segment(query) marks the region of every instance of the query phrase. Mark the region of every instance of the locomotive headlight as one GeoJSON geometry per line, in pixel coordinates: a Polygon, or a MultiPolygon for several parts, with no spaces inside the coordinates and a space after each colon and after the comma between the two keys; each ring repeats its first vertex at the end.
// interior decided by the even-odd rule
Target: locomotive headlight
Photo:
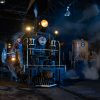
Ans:
{"type": "Polygon", "coordinates": [[[11,61],[14,62],[16,61],[16,56],[14,55],[11,56],[11,61]]]}
{"type": "Polygon", "coordinates": [[[24,29],[29,32],[32,30],[32,27],[30,26],[28,26],[24,29]]]}
{"type": "Polygon", "coordinates": [[[8,46],[9,50],[11,48],[11,44],[9,42],[8,46]]]}
{"type": "Polygon", "coordinates": [[[38,40],[40,44],[41,45],[45,45],[47,41],[45,37],[41,36],[38,40]]]}
{"type": "Polygon", "coordinates": [[[45,28],[48,26],[48,21],[44,19],[44,20],[41,21],[41,26],[45,28]]]}
{"type": "Polygon", "coordinates": [[[15,56],[14,58],[13,56],[11,59],[12,62],[15,62],[16,60],[15,56]]]}
{"type": "Polygon", "coordinates": [[[54,32],[55,35],[58,35],[59,33],[58,29],[57,31],[56,29],[54,32]]]}

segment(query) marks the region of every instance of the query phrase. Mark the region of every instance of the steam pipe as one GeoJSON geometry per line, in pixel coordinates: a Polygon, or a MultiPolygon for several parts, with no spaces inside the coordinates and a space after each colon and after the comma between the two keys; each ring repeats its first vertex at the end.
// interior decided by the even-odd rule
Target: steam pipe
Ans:
{"type": "Polygon", "coordinates": [[[28,38],[26,38],[27,42],[27,60],[26,65],[28,69],[28,38]]]}
{"type": "Polygon", "coordinates": [[[61,45],[59,41],[57,41],[57,42],[59,46],[59,85],[60,83],[60,62],[61,64],[60,59],[60,55],[61,45]]]}

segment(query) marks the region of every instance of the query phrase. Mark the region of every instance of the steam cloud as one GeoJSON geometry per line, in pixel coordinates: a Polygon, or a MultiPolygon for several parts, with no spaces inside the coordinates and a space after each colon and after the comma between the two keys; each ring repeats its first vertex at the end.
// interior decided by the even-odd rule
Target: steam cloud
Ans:
{"type": "Polygon", "coordinates": [[[86,79],[90,79],[95,80],[99,79],[99,75],[100,67],[100,53],[99,53],[96,58],[97,59],[92,61],[92,65],[90,67],[87,61],[85,61],[85,67],[83,71],[83,73],[86,79]]]}
{"type": "Polygon", "coordinates": [[[99,10],[98,6],[95,4],[93,5],[92,5],[83,11],[83,17],[77,22],[81,22],[90,18],[98,15],[100,11],[99,10]]]}

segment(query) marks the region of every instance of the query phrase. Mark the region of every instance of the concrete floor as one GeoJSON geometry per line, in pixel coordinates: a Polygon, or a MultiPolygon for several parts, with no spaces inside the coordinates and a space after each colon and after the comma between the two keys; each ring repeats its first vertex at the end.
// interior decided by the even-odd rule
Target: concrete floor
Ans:
{"type": "Polygon", "coordinates": [[[85,99],[90,100],[100,100],[100,80],[83,80],[85,81],[80,81],[75,83],[71,85],[60,86],[67,92],[71,92],[69,93],[76,94],[78,96],[80,96],[85,99]]]}
{"type": "MultiPolygon", "coordinates": [[[[73,80],[73,84],[70,85],[68,85],[68,80],[67,82],[66,80],[67,83],[64,85],[58,87],[46,88],[30,88],[26,85],[10,82],[6,82],[0,81],[0,100],[100,100],[100,81],[94,81],[86,80],[84,81],[80,81],[74,82],[73,80]]],[[[70,84],[70,81],[69,83],[70,84]]]]}
{"type": "Polygon", "coordinates": [[[3,89],[0,89],[0,100],[84,100],[80,98],[79,97],[72,94],[64,91],[59,88],[56,87],[52,88],[40,88],[36,89],[38,88],[32,90],[24,89],[11,88],[5,87],[0,87],[1,88],[3,89]]]}

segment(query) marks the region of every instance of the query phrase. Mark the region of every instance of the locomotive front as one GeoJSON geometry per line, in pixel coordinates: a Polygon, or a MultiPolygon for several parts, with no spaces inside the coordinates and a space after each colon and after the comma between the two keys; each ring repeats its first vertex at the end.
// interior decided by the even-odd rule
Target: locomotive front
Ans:
{"type": "MultiPolygon", "coordinates": [[[[2,58],[4,58],[5,61],[2,62],[5,63],[9,64],[10,68],[12,65],[13,69],[14,70],[12,71],[16,73],[16,77],[19,78],[21,80],[25,81],[29,83],[31,82],[35,85],[40,85],[38,86],[45,84],[55,84],[55,80],[57,81],[59,80],[59,76],[58,73],[60,69],[59,68],[61,67],[60,60],[60,42],[54,39],[54,37],[50,34],[41,32],[37,32],[37,34],[30,37],[25,37],[23,36],[19,38],[14,42],[10,48],[10,50],[9,51],[7,46],[6,53],[5,52],[5,50],[4,50],[2,58]],[[9,56],[12,60],[13,61],[8,60],[9,56]],[[19,76],[23,76],[25,78],[23,79],[20,78],[23,78],[19,76]],[[4,56],[6,54],[6,58],[5,60],[4,56]]],[[[63,64],[62,66],[64,66],[63,64]]]]}

